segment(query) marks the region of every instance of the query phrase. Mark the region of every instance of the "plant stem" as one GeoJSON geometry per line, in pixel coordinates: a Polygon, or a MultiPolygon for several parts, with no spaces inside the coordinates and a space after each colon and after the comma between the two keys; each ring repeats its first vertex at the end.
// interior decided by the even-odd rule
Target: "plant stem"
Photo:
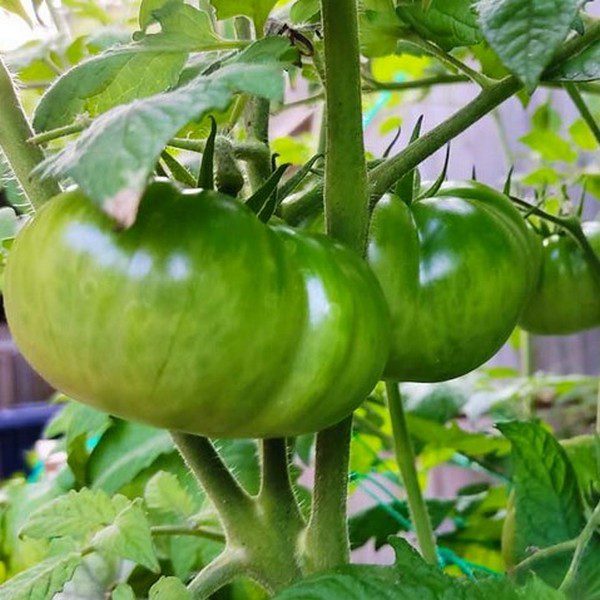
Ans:
{"type": "Polygon", "coordinates": [[[82,119],[68,125],[43,132],[39,134],[33,135],[27,140],[30,144],[41,145],[54,140],[83,131],[91,124],[92,120],[90,119],[82,119]]]}
{"type": "Polygon", "coordinates": [[[276,438],[261,440],[261,457],[262,475],[261,488],[259,494],[260,501],[268,503],[270,509],[283,512],[296,518],[301,519],[301,515],[294,492],[289,472],[288,451],[285,438],[276,438]]]}
{"type": "Polygon", "coordinates": [[[565,83],[564,87],[569,96],[577,108],[581,116],[592,132],[597,142],[600,144],[600,127],[594,118],[578,89],[574,83],[565,83]]]}
{"type": "Polygon", "coordinates": [[[524,377],[529,377],[533,374],[534,368],[534,361],[532,342],[530,333],[522,329],[520,331],[520,365],[521,375],[524,377]]]}
{"type": "Polygon", "coordinates": [[[569,540],[541,549],[526,558],[512,568],[511,573],[516,574],[527,570],[540,559],[548,558],[565,552],[572,551],[576,546],[578,540],[577,539],[569,540]]]}
{"type": "Polygon", "coordinates": [[[417,36],[413,36],[408,41],[437,59],[445,65],[457,70],[483,89],[490,87],[493,83],[493,80],[483,74],[476,71],[449,53],[432,43],[417,36]]]}
{"type": "Polygon", "coordinates": [[[228,549],[221,554],[200,571],[196,577],[187,585],[188,589],[194,598],[203,599],[209,598],[217,591],[244,573],[245,571],[244,557],[242,551],[233,551],[228,549]]]}
{"type": "MultiPolygon", "coordinates": [[[[439,125],[412,143],[397,155],[372,170],[370,174],[372,205],[399,179],[429,156],[518,91],[523,86],[515,76],[509,76],[482,91],[478,96],[439,125]]],[[[548,72],[599,39],[600,39],[600,22],[594,21],[584,34],[568,41],[556,54],[548,72]]]]}
{"type": "Polygon", "coordinates": [[[44,158],[42,150],[27,141],[33,134],[32,130],[19,100],[10,73],[0,57],[0,104],[1,108],[0,117],[0,148],[25,195],[33,208],[37,208],[52,197],[61,191],[57,181],[50,179],[42,180],[38,175],[32,172],[44,158]]]}
{"type": "Polygon", "coordinates": [[[395,453],[406,492],[411,518],[423,557],[428,562],[435,565],[438,563],[434,536],[428,512],[420,488],[416,469],[414,452],[409,434],[398,384],[391,381],[386,381],[386,390],[395,444],[395,453]]]}
{"type": "MultiPolygon", "coordinates": [[[[324,196],[327,234],[347,244],[362,256],[365,249],[368,224],[368,204],[366,166],[362,127],[361,88],[357,6],[355,0],[320,0],[324,31],[324,48],[327,122],[324,196]]],[[[351,415],[339,424],[318,433],[316,443],[315,482],[311,515],[306,537],[308,571],[317,571],[335,567],[349,561],[349,545],[346,513],[349,457],[352,420],[351,415]]]]}
{"type": "Polygon", "coordinates": [[[413,80],[403,81],[382,82],[371,78],[367,76],[363,76],[368,85],[373,86],[362,91],[402,91],[445,84],[469,83],[470,79],[466,75],[444,74],[433,76],[413,80]]]}
{"type": "Polygon", "coordinates": [[[317,433],[315,468],[315,480],[311,515],[306,534],[306,569],[308,573],[331,569],[349,561],[349,545],[346,512],[349,456],[352,425],[352,417],[348,417],[338,425],[317,433]]]}
{"type": "Polygon", "coordinates": [[[327,113],[325,177],[325,215],[328,234],[346,244],[362,255],[365,249],[368,221],[367,199],[367,179],[362,126],[361,101],[361,86],[356,2],[352,0],[321,0],[324,29],[324,47],[326,78],[326,109],[327,113]]]}
{"type": "Polygon", "coordinates": [[[597,279],[598,284],[600,285],[600,258],[596,253],[585,235],[578,218],[574,217],[562,217],[553,215],[514,196],[510,196],[512,201],[522,207],[527,209],[527,213],[538,216],[565,229],[580,246],[586,257],[597,279]]]}
{"type": "Polygon", "coordinates": [[[223,521],[226,531],[232,527],[237,528],[244,526],[243,522],[250,514],[252,510],[252,499],[240,485],[223,461],[213,445],[207,438],[190,434],[172,431],[171,435],[186,464],[193,473],[213,503],[223,521]]]}
{"type": "Polygon", "coordinates": [[[225,537],[221,532],[199,527],[174,526],[168,525],[162,525],[158,526],[152,526],[151,531],[152,535],[161,536],[185,536],[200,537],[219,542],[225,542],[225,537]]]}
{"type": "Polygon", "coordinates": [[[595,508],[590,518],[577,539],[574,553],[568,570],[559,588],[560,591],[566,592],[573,584],[586,549],[588,545],[600,524],[600,501],[595,508]]]}

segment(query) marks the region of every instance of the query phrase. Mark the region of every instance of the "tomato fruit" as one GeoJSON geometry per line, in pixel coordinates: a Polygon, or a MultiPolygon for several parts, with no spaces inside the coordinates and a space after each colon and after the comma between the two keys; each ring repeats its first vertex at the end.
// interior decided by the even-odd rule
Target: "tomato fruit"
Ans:
{"type": "Polygon", "coordinates": [[[299,233],[286,227],[265,225],[243,204],[214,192],[181,193],[168,183],[156,182],[148,188],[135,223],[129,230],[116,230],[112,221],[78,190],[65,193],[47,203],[17,236],[8,260],[5,282],[5,303],[11,331],[26,358],[50,383],[73,398],[119,416],[157,426],[215,437],[263,437],[290,436],[319,430],[340,421],[360,403],[380,377],[388,355],[389,318],[382,292],[365,262],[349,250],[323,236],[299,233]]]}
{"type": "Polygon", "coordinates": [[[368,261],[380,281],[390,308],[392,321],[392,344],[385,376],[395,380],[429,382],[447,380],[464,374],[478,367],[495,354],[513,331],[533,284],[539,252],[535,240],[518,212],[504,195],[478,182],[445,183],[433,197],[420,199],[408,204],[395,194],[386,195],[376,206],[372,219],[368,252],[368,261]]]}
{"type": "MultiPolygon", "coordinates": [[[[543,240],[543,255],[539,279],[532,295],[521,317],[520,324],[526,330],[536,334],[547,335],[560,335],[573,333],[595,327],[600,325],[600,285],[596,279],[593,269],[578,243],[565,233],[551,235],[543,240]]],[[[600,222],[588,222],[581,224],[585,235],[598,257],[600,257],[600,222]]]]}

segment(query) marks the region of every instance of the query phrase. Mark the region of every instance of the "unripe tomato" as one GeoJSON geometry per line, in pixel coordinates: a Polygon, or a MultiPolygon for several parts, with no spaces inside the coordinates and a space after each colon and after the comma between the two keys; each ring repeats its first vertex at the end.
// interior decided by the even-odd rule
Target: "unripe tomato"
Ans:
{"type": "Polygon", "coordinates": [[[478,182],[445,183],[434,197],[421,199],[408,204],[395,195],[387,195],[376,205],[371,225],[368,260],[382,286],[390,308],[392,320],[392,347],[384,376],[401,381],[436,382],[458,377],[478,367],[495,354],[506,341],[514,328],[533,284],[539,254],[535,241],[518,212],[504,195],[478,182]]]}
{"type": "MultiPolygon", "coordinates": [[[[551,235],[543,240],[543,257],[539,279],[532,295],[521,317],[520,324],[526,330],[536,334],[547,335],[560,335],[573,333],[595,327],[600,325],[600,286],[588,259],[577,242],[565,233],[551,235]]],[[[598,257],[600,257],[600,222],[586,222],[582,226],[585,235],[598,257]]]]}
{"type": "Polygon", "coordinates": [[[112,221],[78,190],[62,194],[45,205],[17,236],[7,263],[4,294],[8,320],[13,334],[24,355],[50,383],[73,398],[119,416],[157,426],[215,437],[263,437],[290,436],[319,430],[335,423],[354,410],[380,377],[388,352],[388,312],[379,285],[365,263],[354,253],[323,236],[298,233],[287,228],[265,226],[246,207],[231,198],[212,192],[181,193],[169,184],[162,182],[152,184],[143,199],[136,222],[129,230],[116,230],[112,221]]]}

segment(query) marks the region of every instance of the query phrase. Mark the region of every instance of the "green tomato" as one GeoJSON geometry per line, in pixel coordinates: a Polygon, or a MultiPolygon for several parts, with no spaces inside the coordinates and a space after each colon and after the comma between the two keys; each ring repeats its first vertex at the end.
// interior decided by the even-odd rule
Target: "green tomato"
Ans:
{"type": "Polygon", "coordinates": [[[380,377],[387,357],[389,318],[382,292],[365,262],[349,250],[322,236],[299,233],[287,228],[265,226],[246,207],[231,198],[211,192],[181,193],[165,182],[153,183],[143,199],[135,225],[119,232],[110,219],[78,190],[62,194],[45,205],[18,235],[9,257],[5,282],[5,303],[10,328],[25,357],[51,384],[73,398],[119,416],[157,426],[215,437],[265,437],[294,436],[334,425],[357,407],[380,377]]]}
{"type": "Polygon", "coordinates": [[[478,367],[494,355],[507,340],[514,328],[533,284],[539,253],[534,237],[529,233],[521,216],[505,196],[477,182],[445,183],[434,197],[421,199],[409,205],[395,195],[387,195],[376,206],[372,220],[368,250],[368,261],[380,281],[390,308],[392,320],[392,345],[384,376],[401,381],[437,382],[457,377],[478,367]]]}
{"type": "MultiPolygon", "coordinates": [[[[521,317],[520,325],[526,330],[536,334],[547,335],[564,335],[592,328],[600,325],[600,287],[593,270],[579,245],[570,237],[565,234],[554,234],[543,240],[543,257],[539,279],[532,295],[521,317]]],[[[600,222],[587,222],[582,225],[585,235],[596,254],[600,259],[600,222]]]]}

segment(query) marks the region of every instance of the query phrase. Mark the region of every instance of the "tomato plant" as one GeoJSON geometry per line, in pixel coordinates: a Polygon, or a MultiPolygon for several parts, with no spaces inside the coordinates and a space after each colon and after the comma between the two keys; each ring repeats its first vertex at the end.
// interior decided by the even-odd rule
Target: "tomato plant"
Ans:
{"type": "MultiPolygon", "coordinates": [[[[170,598],[421,598],[600,599],[598,380],[594,375],[547,375],[537,369],[533,334],[565,334],[599,325],[600,258],[593,204],[570,200],[580,190],[598,197],[600,22],[579,0],[418,1],[372,0],[146,0],[116,3],[11,0],[0,7],[45,36],[0,56],[0,144],[5,192],[0,209],[0,284],[11,332],[26,359],[57,388],[61,409],[43,434],[51,458],[35,465],[28,480],[15,476],[0,486],[0,598],[170,598]],[[472,179],[445,182],[450,152],[440,176],[422,182],[429,158],[486,116],[494,114],[509,173],[504,182],[472,179]],[[445,85],[471,90],[458,110],[431,127],[427,113],[403,136],[399,106],[420,103],[445,85]],[[529,154],[517,151],[497,109],[514,96],[531,115],[531,127],[519,140],[529,154]],[[457,468],[470,476],[442,499],[423,496],[439,469],[457,468]],[[385,152],[367,153],[364,133],[383,112],[394,113],[380,124],[385,136],[398,129],[385,152]],[[484,364],[508,342],[521,350],[520,370],[484,364]],[[350,563],[370,545],[394,551],[394,565],[350,563]],[[558,93],[578,112],[567,132],[551,101],[558,93]],[[375,502],[349,514],[347,497],[356,490],[375,502]]],[[[478,146],[497,144],[485,133],[478,146]]]]}

